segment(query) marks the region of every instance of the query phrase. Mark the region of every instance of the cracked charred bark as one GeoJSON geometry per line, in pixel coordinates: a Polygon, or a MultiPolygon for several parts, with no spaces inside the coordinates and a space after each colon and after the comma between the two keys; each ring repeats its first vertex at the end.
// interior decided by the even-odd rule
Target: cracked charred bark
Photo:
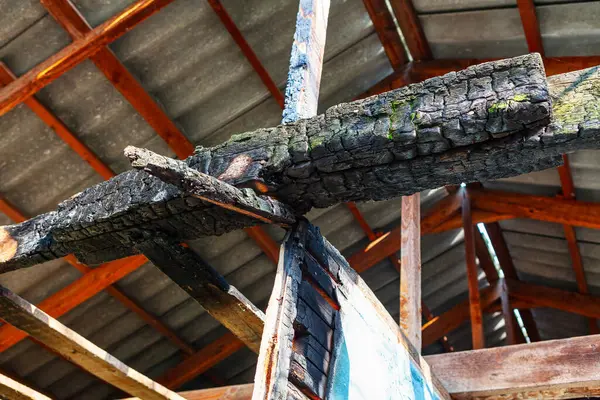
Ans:
{"type": "MultiPolygon", "coordinates": [[[[326,207],[343,201],[382,200],[445,185],[513,176],[559,165],[561,154],[580,149],[597,148],[600,136],[600,78],[596,68],[546,78],[539,55],[529,55],[479,65],[369,98],[332,107],[323,114],[291,124],[235,135],[229,141],[212,148],[197,147],[195,154],[185,161],[189,167],[238,187],[251,187],[291,206],[299,215],[314,207],[326,207]]],[[[256,224],[257,220],[182,193],[179,189],[141,171],[130,171],[88,189],[59,205],[57,210],[17,225],[0,228],[0,273],[74,253],[85,263],[97,263],[130,255],[135,252],[134,247],[151,230],[179,240],[219,234],[256,224]]]]}

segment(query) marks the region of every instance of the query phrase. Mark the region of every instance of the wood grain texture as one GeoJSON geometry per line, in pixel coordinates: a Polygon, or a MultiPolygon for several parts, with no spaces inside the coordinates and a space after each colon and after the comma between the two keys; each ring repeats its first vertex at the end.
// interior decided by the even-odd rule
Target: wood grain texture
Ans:
{"type": "Polygon", "coordinates": [[[420,193],[402,197],[401,214],[401,254],[400,301],[400,326],[406,337],[416,349],[420,351],[421,347],[421,328],[422,324],[421,293],[421,235],[420,228],[421,224],[420,211],[420,193]]]}
{"type": "Polygon", "coordinates": [[[5,288],[0,287],[0,314],[3,320],[26,332],[34,338],[62,356],[97,377],[130,394],[144,399],[169,400],[182,400],[182,397],[151,380],[145,376],[127,366],[103,350],[68,328],[42,311],[5,288]]]}
{"type": "MultiPolygon", "coordinates": [[[[250,400],[252,395],[254,384],[243,384],[241,385],[235,385],[213,388],[179,392],[180,396],[187,400],[250,400]]],[[[141,400],[138,398],[129,398],[124,400],[141,400]]]]}
{"type": "Polygon", "coordinates": [[[479,290],[478,269],[476,261],[475,246],[474,227],[471,216],[471,203],[469,190],[461,188],[462,202],[462,210],[465,250],[465,258],[469,293],[470,315],[472,339],[472,345],[473,349],[480,349],[485,347],[485,339],[483,325],[482,309],[479,290]]]}
{"type": "MultiPolygon", "coordinates": [[[[496,222],[492,223],[486,223],[485,228],[499,261],[500,267],[507,279],[519,280],[519,278],[507,245],[502,233],[500,225],[496,222]]],[[[541,338],[535,321],[531,311],[527,309],[519,309],[523,323],[530,339],[533,343],[541,340],[541,338]]]]}
{"type": "Polygon", "coordinates": [[[27,386],[1,373],[0,374],[0,398],[7,400],[51,400],[51,398],[30,388],[27,386]]]}
{"type": "Polygon", "coordinates": [[[454,399],[561,399],[593,397],[600,395],[600,375],[598,371],[600,364],[600,335],[547,341],[536,343],[430,356],[425,357],[432,369],[440,378],[454,399]]]}
{"type": "Polygon", "coordinates": [[[29,97],[95,53],[100,48],[117,39],[135,26],[172,2],[174,0],[139,0],[102,24],[36,66],[12,83],[0,90],[0,115],[4,114],[29,97]]]}

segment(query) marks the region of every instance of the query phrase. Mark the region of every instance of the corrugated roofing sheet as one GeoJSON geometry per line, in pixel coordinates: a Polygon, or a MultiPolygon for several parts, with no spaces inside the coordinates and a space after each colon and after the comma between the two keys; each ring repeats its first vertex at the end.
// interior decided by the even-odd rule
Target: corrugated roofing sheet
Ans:
{"type": "MultiPolygon", "coordinates": [[[[279,123],[281,111],[205,0],[178,0],[113,43],[110,47],[194,144],[207,146],[222,142],[232,134],[279,123]]],[[[59,202],[101,179],[23,104],[0,118],[0,192],[30,216],[54,209],[59,202]]],[[[172,152],[89,60],[78,66],[38,93],[38,98],[49,107],[108,164],[118,172],[129,169],[121,150],[130,143],[172,156],[172,152]]],[[[513,56],[527,52],[516,4],[503,0],[414,0],[436,58],[513,56]]],[[[361,0],[332,0],[321,92],[320,110],[356,96],[393,72],[361,0]]],[[[154,378],[182,360],[181,351],[107,293],[98,294],[59,319],[132,367],[154,378]]],[[[150,263],[121,279],[116,286],[198,349],[226,332],[201,307],[150,263]]],[[[0,58],[19,76],[71,42],[69,37],[36,0],[0,0],[0,58]]],[[[222,2],[279,87],[284,88],[297,8],[297,0],[226,0],[222,2]]],[[[514,219],[501,224],[521,278],[571,289],[575,288],[561,226],[514,219]]],[[[60,399],[102,399],[118,397],[119,392],[27,340],[0,354],[0,364],[60,399]]],[[[242,230],[219,237],[202,238],[189,245],[257,305],[265,307],[272,287],[276,267],[242,230]]],[[[423,237],[423,301],[438,315],[467,297],[462,230],[423,237]]],[[[548,55],[595,55],[599,40],[597,20],[600,2],[572,2],[565,4],[547,0],[537,2],[544,43],[548,55]]],[[[61,260],[0,276],[0,282],[35,304],[79,278],[82,274],[61,260]]],[[[366,237],[344,204],[324,210],[313,210],[308,216],[347,257],[367,243],[366,237]]],[[[183,388],[196,388],[214,385],[210,378],[229,384],[251,382],[257,357],[245,348],[216,366],[209,373],[186,384],[183,388]]],[[[398,313],[399,275],[387,259],[365,272],[363,277],[395,318],[398,313]]],[[[534,314],[543,338],[567,337],[587,333],[585,319],[552,310],[536,309],[534,314]]],[[[596,152],[582,152],[572,156],[572,167],[578,195],[583,201],[600,199],[596,152]]],[[[554,196],[560,186],[555,170],[485,184],[490,187],[554,196]]],[[[592,292],[600,291],[600,235],[592,230],[576,230],[592,292]]],[[[400,224],[400,201],[358,204],[370,225],[382,232],[400,224]]],[[[134,1],[116,0],[80,0],[73,2],[94,27],[119,12],[134,1]]],[[[488,346],[502,345],[506,334],[501,314],[484,316],[488,346]]],[[[448,336],[451,343],[458,351],[470,348],[470,329],[467,323],[448,336]]],[[[422,193],[423,212],[444,194],[443,189],[422,193]]],[[[281,229],[268,226],[269,233],[279,241],[284,233],[281,229]]],[[[444,351],[439,343],[424,350],[427,354],[444,351]]],[[[10,221],[0,215],[0,225],[10,221]]]]}

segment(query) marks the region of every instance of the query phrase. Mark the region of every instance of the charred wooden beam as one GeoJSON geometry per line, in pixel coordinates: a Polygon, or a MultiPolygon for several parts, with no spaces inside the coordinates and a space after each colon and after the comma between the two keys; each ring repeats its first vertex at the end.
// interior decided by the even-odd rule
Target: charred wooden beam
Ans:
{"type": "Polygon", "coordinates": [[[600,342],[600,335],[548,341],[524,345],[506,346],[474,351],[450,353],[425,357],[426,361],[431,365],[432,370],[440,379],[454,399],[497,399],[501,398],[524,399],[549,399],[592,398],[600,395],[600,381],[599,377],[600,353],[597,349],[600,342]]]}
{"type": "Polygon", "coordinates": [[[286,226],[293,224],[296,220],[293,209],[273,198],[257,195],[253,189],[239,189],[225,182],[206,174],[197,171],[189,167],[183,162],[159,155],[150,151],[129,146],[125,150],[125,154],[130,160],[133,167],[142,170],[166,182],[178,187],[184,194],[195,197],[212,204],[250,217],[266,223],[275,223],[286,226]]]}
{"type": "Polygon", "coordinates": [[[183,289],[194,299],[212,316],[220,322],[233,333],[252,350],[258,353],[259,349],[264,322],[264,314],[234,287],[228,284],[220,274],[205,262],[193,251],[154,233],[136,246],[151,262],[183,289]]]}
{"type": "Polygon", "coordinates": [[[71,330],[36,307],[3,287],[0,287],[0,316],[7,322],[26,332],[41,343],[95,376],[134,396],[138,396],[144,399],[169,400],[183,400],[183,398],[122,363],[118,360],[83,337],[71,330]]]}
{"type": "MultiPolygon", "coordinates": [[[[560,162],[562,153],[582,148],[596,148],[600,124],[597,120],[594,85],[598,76],[595,69],[549,79],[554,98],[554,116],[550,117],[550,99],[539,55],[529,55],[482,65],[385,94],[330,108],[325,114],[293,123],[233,136],[227,143],[211,148],[197,148],[195,155],[185,161],[189,167],[237,186],[252,185],[263,190],[302,213],[313,207],[326,207],[340,202],[358,200],[382,200],[448,184],[512,176],[553,166],[560,162]]],[[[182,240],[223,233],[255,224],[256,220],[181,194],[179,190],[142,172],[130,171],[86,190],[79,195],[62,203],[58,210],[17,225],[1,228],[0,272],[25,267],[74,252],[85,263],[95,263],[130,255],[142,231],[160,231],[182,240]]]]}

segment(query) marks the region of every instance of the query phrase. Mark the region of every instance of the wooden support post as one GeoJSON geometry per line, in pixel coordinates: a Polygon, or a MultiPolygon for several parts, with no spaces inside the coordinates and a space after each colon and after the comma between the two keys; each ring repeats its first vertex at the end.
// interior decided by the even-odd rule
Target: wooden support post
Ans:
{"type": "Polygon", "coordinates": [[[472,342],[473,349],[480,349],[485,347],[485,339],[484,335],[482,313],[479,290],[478,271],[475,256],[474,228],[471,216],[471,205],[468,191],[465,187],[461,189],[462,201],[462,211],[465,246],[465,256],[469,293],[472,342]]]}
{"type": "Polygon", "coordinates": [[[0,315],[3,320],[19,329],[24,331],[43,344],[102,380],[130,394],[144,399],[169,400],[182,400],[182,397],[155,382],[124,364],[89,341],[68,328],[42,311],[5,288],[0,287],[0,315]]]}
{"type": "Polygon", "coordinates": [[[419,352],[421,348],[421,320],[422,316],[421,301],[421,257],[420,212],[420,193],[402,197],[401,226],[401,261],[400,294],[400,327],[408,339],[419,352]]]}
{"type": "Polygon", "coordinates": [[[156,235],[144,242],[140,243],[137,247],[149,260],[191,296],[212,316],[225,326],[252,350],[257,353],[259,352],[264,320],[264,314],[247,299],[234,287],[228,284],[222,276],[205,262],[195,253],[189,249],[159,236],[156,235]]]}
{"type": "Polygon", "coordinates": [[[0,372],[0,398],[7,400],[51,400],[50,397],[38,392],[0,372]]]}
{"type": "Polygon", "coordinates": [[[135,26],[172,2],[174,0],[139,0],[102,24],[36,66],[12,83],[0,90],[0,115],[4,114],[29,97],[95,53],[100,48],[117,39],[135,26]]]}
{"type": "Polygon", "coordinates": [[[300,2],[296,25],[288,75],[288,83],[286,87],[285,102],[285,108],[283,114],[283,123],[289,123],[317,115],[319,93],[326,37],[327,24],[330,4],[330,0],[304,0],[300,2]]]}

